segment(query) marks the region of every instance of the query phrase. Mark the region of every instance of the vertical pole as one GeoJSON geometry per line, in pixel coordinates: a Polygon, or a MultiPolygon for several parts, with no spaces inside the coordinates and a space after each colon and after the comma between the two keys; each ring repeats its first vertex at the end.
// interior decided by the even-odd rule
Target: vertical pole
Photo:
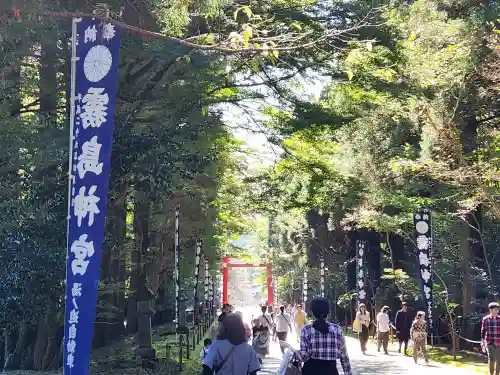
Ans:
{"type": "MultiPolygon", "coordinates": [[[[74,129],[76,109],[75,100],[76,102],[76,74],[77,52],[78,28],[78,22],[81,20],[73,17],[72,22],[72,35],[71,54],[70,99],[70,110],[69,133],[69,152],[68,156],[69,160],[68,169],[68,197],[67,220],[67,244],[66,248],[69,256],[70,246],[70,227],[71,207],[72,195],[73,173],[73,151],[75,139],[74,129]]],[[[67,364],[67,351],[66,348],[63,352],[63,363],[67,364]]],[[[66,266],[65,275],[68,275],[67,265],[66,261],[66,266]]],[[[65,373],[67,373],[67,369],[65,365],[63,367],[65,373]]],[[[70,307],[66,305],[66,311],[70,307]]],[[[67,328],[65,323],[65,333],[67,328]]]]}
{"type": "Polygon", "coordinates": [[[71,209],[71,192],[73,180],[73,151],[75,138],[74,130],[76,107],[75,100],[76,102],[76,74],[77,52],[77,39],[78,34],[77,25],[80,19],[74,18],[72,20],[72,34],[71,57],[71,74],[70,78],[71,80],[70,85],[71,89],[70,96],[70,108],[69,137],[69,155],[68,184],[68,205],[67,228],[67,249],[69,249],[69,228],[71,209]]]}
{"type": "Polygon", "coordinates": [[[199,277],[200,266],[201,248],[201,240],[197,240],[196,242],[195,269],[195,275],[194,298],[194,307],[193,305],[194,311],[193,310],[194,316],[194,320],[195,324],[198,324],[199,314],[199,295],[198,291],[199,277]]]}
{"type": "Polygon", "coordinates": [[[271,271],[271,267],[270,263],[267,263],[266,267],[267,277],[266,276],[267,285],[268,297],[267,302],[268,306],[273,306],[273,291],[271,271]]]}
{"type": "Polygon", "coordinates": [[[205,311],[206,315],[209,311],[209,285],[210,281],[209,270],[209,261],[208,257],[205,257],[204,270],[204,291],[205,311]]]}
{"type": "Polygon", "coordinates": [[[279,306],[278,286],[278,280],[276,275],[274,278],[273,276],[273,286],[274,302],[276,306],[279,306]]]}
{"type": "Polygon", "coordinates": [[[322,256],[320,259],[320,293],[322,298],[326,297],[325,296],[325,266],[324,259],[322,256]]]}
{"type": "Polygon", "coordinates": [[[218,277],[214,274],[212,277],[212,281],[211,288],[212,292],[211,307],[214,314],[216,313],[216,309],[215,300],[217,299],[220,305],[221,298],[220,293],[220,277],[218,277]]]}
{"type": "Polygon", "coordinates": [[[214,287],[213,278],[210,277],[210,274],[209,276],[209,300],[208,305],[210,317],[212,316],[214,308],[214,287]]]}
{"type": "Polygon", "coordinates": [[[304,271],[303,282],[303,307],[305,311],[308,298],[308,278],[307,267],[304,271]]]}
{"type": "Polygon", "coordinates": [[[180,211],[180,207],[178,204],[175,209],[175,234],[174,238],[175,246],[174,274],[175,280],[175,319],[176,331],[177,333],[179,328],[180,310],[180,252],[179,225],[180,211]]]}
{"type": "Polygon", "coordinates": [[[223,293],[222,304],[228,304],[228,282],[229,272],[228,274],[230,260],[229,256],[225,256],[223,259],[222,267],[223,281],[223,293]]]}

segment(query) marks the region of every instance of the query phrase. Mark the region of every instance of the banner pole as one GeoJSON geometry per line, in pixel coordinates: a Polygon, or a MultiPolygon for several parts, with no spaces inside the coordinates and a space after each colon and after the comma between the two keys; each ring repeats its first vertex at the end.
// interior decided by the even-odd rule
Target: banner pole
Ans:
{"type": "Polygon", "coordinates": [[[180,307],[180,246],[180,235],[179,231],[180,213],[180,207],[178,204],[175,209],[175,238],[174,236],[175,244],[175,259],[174,263],[175,271],[174,276],[175,274],[175,317],[176,335],[177,340],[179,332],[180,307]]]}
{"type": "Polygon", "coordinates": [[[325,266],[324,259],[322,256],[320,259],[320,293],[322,298],[325,298],[325,266]]]}
{"type": "Polygon", "coordinates": [[[75,18],[72,19],[72,41],[71,58],[70,95],[70,111],[69,134],[69,153],[68,157],[69,161],[68,178],[68,204],[67,227],[67,248],[69,251],[69,227],[71,211],[71,196],[72,180],[73,176],[72,172],[73,162],[74,125],[74,121],[76,109],[75,101],[76,97],[75,92],[76,94],[76,71],[77,53],[76,49],[77,37],[77,26],[78,20],[75,18]]]}
{"type": "MultiPolygon", "coordinates": [[[[68,172],[68,199],[67,222],[67,255],[66,259],[69,258],[70,244],[70,229],[71,207],[72,194],[71,193],[73,178],[73,160],[74,138],[74,127],[76,107],[75,103],[76,95],[76,73],[77,51],[77,35],[78,31],[77,26],[79,19],[73,17],[72,19],[71,57],[70,88],[70,109],[69,132],[68,172]]],[[[66,350],[63,350],[63,371],[64,375],[69,375],[66,370],[66,350]]],[[[68,275],[68,261],[66,260],[66,267],[65,274],[68,275]]],[[[65,309],[65,318],[67,314],[68,307],[66,304],[65,309]]],[[[65,324],[65,332],[66,330],[66,322],[65,324]]]]}

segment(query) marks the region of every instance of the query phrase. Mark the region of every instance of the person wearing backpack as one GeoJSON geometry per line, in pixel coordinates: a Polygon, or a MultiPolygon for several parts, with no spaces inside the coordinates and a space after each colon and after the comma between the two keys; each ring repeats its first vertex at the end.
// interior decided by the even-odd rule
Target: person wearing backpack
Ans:
{"type": "Polygon", "coordinates": [[[276,331],[277,337],[280,343],[280,347],[283,354],[286,347],[284,345],[287,341],[287,336],[289,331],[292,331],[290,321],[289,315],[285,311],[285,307],[280,305],[280,313],[276,317],[276,331]]]}
{"type": "Polygon", "coordinates": [[[202,375],[256,375],[260,368],[260,364],[255,351],[252,346],[247,343],[245,337],[245,329],[242,321],[237,315],[229,313],[224,318],[220,325],[216,339],[212,344],[203,361],[203,368],[202,375]]]}

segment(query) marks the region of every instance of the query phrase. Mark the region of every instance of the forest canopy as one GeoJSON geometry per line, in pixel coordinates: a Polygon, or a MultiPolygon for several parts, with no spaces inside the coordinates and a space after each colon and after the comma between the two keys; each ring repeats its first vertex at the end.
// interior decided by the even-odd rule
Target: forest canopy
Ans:
{"type": "Polygon", "coordinates": [[[180,205],[183,299],[192,299],[195,241],[203,240],[203,253],[215,270],[222,254],[250,251],[233,245],[242,234],[257,233],[258,240],[251,252],[270,258],[284,299],[300,300],[303,269],[309,269],[311,289],[317,290],[319,257],[324,257],[328,272],[327,296],[344,315],[353,307],[353,248],[357,239],[368,240],[373,257],[370,272],[374,306],[400,298],[419,298],[419,273],[412,227],[412,212],[422,206],[432,210],[435,285],[438,316],[452,312],[474,322],[490,300],[498,298],[500,261],[496,256],[500,247],[500,6],[497,1],[452,0],[380,1],[300,1],[290,0],[228,1],[125,1],[78,3],[46,0],[26,3],[19,9],[1,3],[0,42],[0,315],[0,366],[6,369],[56,369],[60,365],[65,279],[71,15],[77,12],[111,18],[129,26],[122,29],[116,115],[106,227],[94,344],[97,348],[137,331],[135,292],[145,281],[155,295],[155,310],[172,313],[174,209],[180,205]],[[250,143],[257,133],[275,152],[265,168],[255,168],[254,162],[262,151],[250,143]],[[270,252],[263,231],[262,217],[271,217],[270,252]]]}

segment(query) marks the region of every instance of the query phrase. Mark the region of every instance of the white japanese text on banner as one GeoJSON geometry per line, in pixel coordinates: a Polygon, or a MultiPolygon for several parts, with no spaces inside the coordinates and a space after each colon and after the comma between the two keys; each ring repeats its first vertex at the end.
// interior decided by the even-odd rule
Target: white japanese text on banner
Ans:
{"type": "Polygon", "coordinates": [[[421,286],[422,294],[426,307],[426,312],[428,323],[429,332],[432,332],[433,326],[433,298],[432,291],[433,287],[432,274],[432,235],[430,210],[426,208],[422,208],[414,213],[414,226],[416,234],[417,256],[419,261],[420,269],[421,286]]]}
{"type": "Polygon", "coordinates": [[[73,48],[72,83],[74,119],[70,136],[72,154],[70,162],[70,201],[68,221],[68,243],[65,328],[64,349],[64,375],[88,375],[89,369],[90,357],[96,308],[97,290],[100,273],[101,250],[103,242],[107,195],[109,182],[118,66],[118,58],[120,41],[118,31],[114,25],[91,18],[76,19],[76,35],[72,40],[77,44],[73,48]]]}

